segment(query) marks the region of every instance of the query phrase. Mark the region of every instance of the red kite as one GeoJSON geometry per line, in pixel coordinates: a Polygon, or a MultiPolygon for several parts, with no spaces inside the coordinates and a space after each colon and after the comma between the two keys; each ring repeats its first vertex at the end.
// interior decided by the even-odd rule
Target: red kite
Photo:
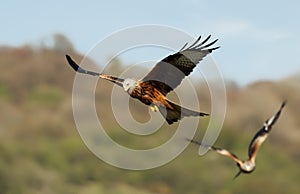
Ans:
{"type": "MultiPolygon", "coordinates": [[[[272,127],[278,119],[280,115],[282,110],[286,103],[286,101],[284,101],[281,106],[277,113],[272,117],[270,119],[266,120],[263,127],[256,133],[251,142],[249,146],[248,153],[249,158],[245,161],[241,160],[233,153],[225,149],[220,148],[212,146],[208,146],[209,149],[215,151],[220,154],[228,157],[234,160],[239,168],[239,171],[235,177],[235,178],[239,176],[242,173],[250,173],[254,171],[255,169],[255,162],[257,154],[264,141],[266,140],[272,128],[272,127]]],[[[188,140],[194,143],[200,145],[206,146],[208,145],[204,145],[197,141],[193,140],[188,140]]]]}
{"type": "Polygon", "coordinates": [[[186,48],[187,43],[177,53],[168,56],[156,64],[152,70],[141,80],[137,80],[129,78],[125,79],[115,77],[86,70],[80,67],[72,60],[70,56],[66,55],[67,61],[75,71],[81,73],[99,77],[110,81],[124,88],[124,89],[131,97],[139,99],[143,103],[150,106],[151,110],[156,112],[159,111],[165,118],[169,125],[179,120],[184,117],[191,116],[208,116],[209,114],[196,111],[185,108],[172,102],[166,98],[166,95],[174,89],[181,83],[185,76],[188,76],[203,58],[214,50],[218,49],[220,47],[208,48],[215,43],[218,39],[206,44],[211,36],[209,36],[200,43],[201,35],[193,44],[186,48]]]}

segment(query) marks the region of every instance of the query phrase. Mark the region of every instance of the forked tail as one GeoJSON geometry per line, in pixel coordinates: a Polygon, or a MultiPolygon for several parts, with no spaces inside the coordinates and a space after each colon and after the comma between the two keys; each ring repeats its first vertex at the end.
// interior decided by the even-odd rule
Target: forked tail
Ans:
{"type": "Polygon", "coordinates": [[[181,106],[174,103],[168,100],[167,101],[171,106],[174,109],[162,107],[159,107],[159,109],[161,113],[165,118],[169,125],[174,124],[172,123],[176,122],[184,117],[195,116],[199,116],[203,117],[204,116],[208,116],[209,114],[201,112],[195,111],[182,107],[181,106]]]}

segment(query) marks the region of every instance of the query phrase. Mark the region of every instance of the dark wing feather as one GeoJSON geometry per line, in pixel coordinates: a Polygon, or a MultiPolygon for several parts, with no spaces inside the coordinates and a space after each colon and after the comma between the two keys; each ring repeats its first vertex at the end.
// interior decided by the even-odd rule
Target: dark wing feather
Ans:
{"type": "Polygon", "coordinates": [[[77,65],[75,61],[73,61],[71,57],[68,55],[66,55],[66,58],[71,67],[77,72],[85,74],[88,74],[94,76],[99,76],[102,74],[99,74],[99,73],[86,70],[77,65]]]}
{"type": "Polygon", "coordinates": [[[78,65],[77,64],[69,55],[66,55],[66,58],[71,67],[77,72],[80,73],[95,76],[99,76],[100,78],[108,80],[116,84],[121,87],[123,86],[122,84],[124,80],[124,79],[116,77],[115,77],[108,75],[102,74],[95,72],[87,70],[82,68],[78,65]]]}
{"type": "Polygon", "coordinates": [[[249,146],[248,155],[251,160],[255,160],[257,153],[259,149],[263,143],[267,138],[272,128],[272,127],[278,119],[280,115],[282,110],[286,103],[286,101],[284,101],[281,106],[277,113],[272,117],[265,122],[263,127],[256,133],[249,146]]]}
{"type": "Polygon", "coordinates": [[[156,64],[156,65],[142,80],[150,83],[159,90],[165,95],[167,94],[178,86],[184,78],[184,77],[189,75],[195,67],[203,58],[214,50],[220,47],[207,48],[214,44],[218,40],[215,40],[207,44],[206,44],[211,36],[209,36],[203,41],[199,43],[201,35],[192,45],[186,48],[187,44],[184,45],[182,49],[178,52],[172,55],[168,56],[161,61],[156,64]]]}

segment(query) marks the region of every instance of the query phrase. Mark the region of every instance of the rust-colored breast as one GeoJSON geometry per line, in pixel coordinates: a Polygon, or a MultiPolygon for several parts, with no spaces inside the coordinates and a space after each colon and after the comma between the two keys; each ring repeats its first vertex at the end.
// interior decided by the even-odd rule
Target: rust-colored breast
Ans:
{"type": "Polygon", "coordinates": [[[166,100],[165,96],[156,88],[154,87],[150,84],[146,82],[142,82],[142,80],[136,88],[135,88],[131,94],[132,97],[135,98],[139,99],[142,102],[147,105],[151,105],[152,103],[159,104],[157,105],[161,104],[167,107],[172,108],[166,100]]]}

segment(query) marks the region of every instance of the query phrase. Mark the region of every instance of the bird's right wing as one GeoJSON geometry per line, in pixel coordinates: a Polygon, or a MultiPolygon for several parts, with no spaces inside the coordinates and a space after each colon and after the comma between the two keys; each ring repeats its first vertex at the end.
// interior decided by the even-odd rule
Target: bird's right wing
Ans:
{"type": "Polygon", "coordinates": [[[205,145],[200,142],[196,141],[197,140],[192,140],[188,139],[190,142],[195,144],[204,146],[209,148],[209,149],[214,151],[224,156],[226,156],[232,159],[236,162],[240,164],[243,162],[233,153],[225,149],[220,148],[212,146],[205,145]]]}
{"type": "Polygon", "coordinates": [[[69,55],[66,55],[66,58],[69,64],[76,72],[90,75],[95,76],[99,76],[102,74],[95,72],[89,71],[82,68],[78,65],[77,64],[69,55]]]}
{"type": "Polygon", "coordinates": [[[228,157],[232,159],[236,162],[240,164],[243,162],[233,153],[228,150],[225,149],[212,146],[211,147],[210,146],[211,150],[213,150],[220,154],[228,157]]]}
{"type": "Polygon", "coordinates": [[[257,154],[259,149],[263,143],[267,138],[272,128],[272,127],[278,119],[280,115],[282,110],[284,107],[286,103],[286,101],[284,101],[281,106],[277,113],[272,117],[266,121],[265,122],[263,127],[256,133],[249,146],[248,154],[250,159],[253,160],[255,160],[257,154]]]}
{"type": "Polygon", "coordinates": [[[66,58],[69,64],[76,72],[80,73],[94,76],[98,76],[103,79],[110,81],[116,84],[121,87],[122,87],[122,82],[123,84],[124,79],[116,77],[115,77],[108,75],[102,74],[95,72],[87,70],[82,68],[78,65],[77,64],[69,55],[66,55],[66,58]]]}

